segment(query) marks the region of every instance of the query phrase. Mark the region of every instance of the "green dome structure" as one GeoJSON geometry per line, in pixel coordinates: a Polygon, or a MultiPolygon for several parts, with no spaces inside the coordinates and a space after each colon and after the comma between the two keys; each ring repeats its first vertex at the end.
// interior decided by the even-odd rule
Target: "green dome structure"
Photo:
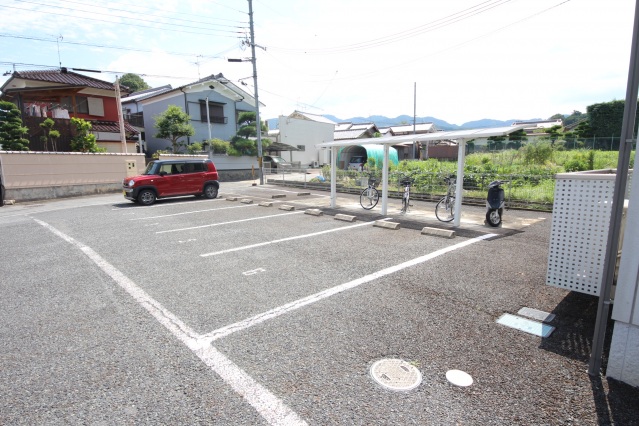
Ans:
{"type": "MultiPolygon", "coordinates": [[[[339,149],[337,157],[339,168],[343,169],[347,168],[350,157],[355,156],[365,156],[367,160],[373,158],[377,167],[381,169],[381,165],[383,164],[384,150],[384,146],[380,144],[368,144],[364,145],[356,145],[343,147],[339,149]]],[[[397,150],[393,147],[389,147],[389,162],[395,165],[399,163],[397,150]]]]}

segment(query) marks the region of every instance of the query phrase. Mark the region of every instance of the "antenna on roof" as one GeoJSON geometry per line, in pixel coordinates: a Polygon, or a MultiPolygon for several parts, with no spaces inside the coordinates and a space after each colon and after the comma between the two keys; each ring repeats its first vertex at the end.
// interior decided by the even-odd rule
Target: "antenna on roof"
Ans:
{"type": "Polygon", "coordinates": [[[58,56],[59,60],[59,64],[60,68],[62,68],[60,52],[59,43],[63,40],[63,36],[60,34],[56,39],[58,56]]]}

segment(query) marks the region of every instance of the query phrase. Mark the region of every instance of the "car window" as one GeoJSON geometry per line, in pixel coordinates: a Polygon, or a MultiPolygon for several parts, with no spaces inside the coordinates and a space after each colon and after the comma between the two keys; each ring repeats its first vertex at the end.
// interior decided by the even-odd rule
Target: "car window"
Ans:
{"type": "Polygon", "coordinates": [[[176,163],[172,164],[162,164],[159,173],[165,172],[165,173],[170,175],[174,174],[178,174],[182,173],[183,163],[174,164],[176,163]]]}
{"type": "Polygon", "coordinates": [[[182,172],[185,173],[191,173],[195,172],[195,168],[196,164],[194,163],[185,163],[184,165],[183,163],[182,172]]]}
{"type": "Polygon", "coordinates": [[[158,163],[151,161],[146,167],[142,175],[149,175],[158,174],[158,163]]]}

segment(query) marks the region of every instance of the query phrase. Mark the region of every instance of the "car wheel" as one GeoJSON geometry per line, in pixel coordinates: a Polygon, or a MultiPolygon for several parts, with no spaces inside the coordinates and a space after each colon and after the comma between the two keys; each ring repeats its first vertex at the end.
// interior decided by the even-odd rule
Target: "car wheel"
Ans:
{"type": "Polygon", "coordinates": [[[209,199],[213,199],[217,197],[218,193],[218,188],[214,185],[213,184],[209,184],[204,187],[204,191],[203,192],[205,197],[209,199]]]}
{"type": "Polygon", "coordinates": [[[153,204],[156,200],[156,197],[155,192],[149,189],[146,189],[141,191],[138,195],[137,200],[140,204],[148,206],[153,204]]]}

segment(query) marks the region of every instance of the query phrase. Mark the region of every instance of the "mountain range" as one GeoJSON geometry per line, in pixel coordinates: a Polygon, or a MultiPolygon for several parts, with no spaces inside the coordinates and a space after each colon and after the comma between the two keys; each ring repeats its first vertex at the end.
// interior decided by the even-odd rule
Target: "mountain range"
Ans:
{"type": "MultiPolygon", "coordinates": [[[[538,118],[528,119],[524,120],[520,119],[501,120],[489,119],[484,119],[466,122],[460,125],[452,124],[440,119],[429,116],[424,117],[415,117],[415,123],[434,123],[437,128],[441,130],[455,130],[466,129],[489,128],[508,126],[517,121],[526,121],[541,120],[538,118]]],[[[325,117],[337,123],[347,122],[358,123],[368,123],[373,122],[378,128],[384,127],[413,124],[413,117],[408,115],[401,115],[394,118],[378,115],[363,117],[339,118],[332,115],[322,115],[325,117]]],[[[277,129],[278,119],[268,119],[268,125],[270,129],[277,129]]]]}
{"type": "MultiPolygon", "coordinates": [[[[415,123],[434,123],[437,128],[441,130],[453,130],[483,128],[490,128],[508,126],[517,121],[531,121],[540,119],[526,119],[528,120],[514,119],[506,120],[484,119],[466,122],[460,125],[448,123],[447,121],[429,116],[424,117],[415,117],[415,123]]],[[[341,119],[331,115],[325,115],[323,116],[337,122],[349,122],[358,123],[373,122],[378,127],[387,127],[413,123],[413,117],[408,115],[402,115],[392,118],[376,115],[366,117],[354,117],[346,119],[341,119]]]]}

